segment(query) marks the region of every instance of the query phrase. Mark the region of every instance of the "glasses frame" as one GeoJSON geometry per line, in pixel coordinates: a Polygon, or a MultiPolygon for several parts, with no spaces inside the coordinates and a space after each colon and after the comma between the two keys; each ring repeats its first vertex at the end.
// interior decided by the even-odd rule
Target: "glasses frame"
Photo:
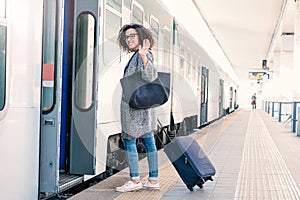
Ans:
{"type": "Polygon", "coordinates": [[[139,34],[137,33],[132,33],[128,35],[125,35],[125,40],[128,40],[130,37],[131,40],[136,38],[134,37],[139,34]]]}

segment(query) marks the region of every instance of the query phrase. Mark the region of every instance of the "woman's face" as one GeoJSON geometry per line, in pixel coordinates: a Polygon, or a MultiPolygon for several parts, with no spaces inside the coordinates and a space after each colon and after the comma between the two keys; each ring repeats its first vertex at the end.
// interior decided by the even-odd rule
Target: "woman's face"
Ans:
{"type": "Polygon", "coordinates": [[[125,35],[126,44],[128,45],[129,49],[136,50],[139,48],[139,43],[138,34],[136,30],[132,28],[128,28],[130,29],[126,30],[125,35]]]}

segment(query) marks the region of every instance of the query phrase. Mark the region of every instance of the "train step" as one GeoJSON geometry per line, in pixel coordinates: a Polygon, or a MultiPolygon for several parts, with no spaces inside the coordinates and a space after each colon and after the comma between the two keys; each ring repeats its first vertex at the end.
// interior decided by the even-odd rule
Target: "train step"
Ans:
{"type": "Polygon", "coordinates": [[[59,191],[61,192],[71,188],[81,183],[83,183],[84,179],[84,177],[82,176],[76,175],[60,174],[59,181],[59,191]]]}

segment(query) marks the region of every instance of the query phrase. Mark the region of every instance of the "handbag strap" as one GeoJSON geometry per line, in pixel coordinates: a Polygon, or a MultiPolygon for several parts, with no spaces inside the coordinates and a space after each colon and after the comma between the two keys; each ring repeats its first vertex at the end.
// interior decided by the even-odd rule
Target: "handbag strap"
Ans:
{"type": "MultiPolygon", "coordinates": [[[[131,57],[126,66],[124,70],[123,76],[124,76],[126,71],[128,68],[131,61],[135,55],[138,51],[139,50],[135,51],[135,52],[131,57]]],[[[137,65],[136,63],[136,67],[137,69],[137,65]]],[[[138,60],[138,57],[137,58],[138,60]]]]}
{"type": "MultiPolygon", "coordinates": [[[[135,51],[135,52],[131,57],[126,66],[124,70],[123,76],[124,76],[126,71],[128,68],[131,61],[135,55],[139,50],[135,51]]],[[[138,55],[136,58],[136,68],[135,72],[139,71],[138,70],[138,55]]],[[[151,54],[152,56],[152,52],[151,51],[147,51],[151,54]]]]}

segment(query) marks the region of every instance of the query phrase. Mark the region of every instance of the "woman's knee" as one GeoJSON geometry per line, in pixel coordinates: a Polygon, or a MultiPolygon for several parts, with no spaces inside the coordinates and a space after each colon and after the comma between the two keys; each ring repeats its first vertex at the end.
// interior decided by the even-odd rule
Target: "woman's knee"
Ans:
{"type": "Polygon", "coordinates": [[[123,139],[123,140],[125,151],[132,152],[137,152],[136,143],[136,139],[129,139],[131,140],[124,138],[123,139]]]}
{"type": "Polygon", "coordinates": [[[149,152],[153,152],[157,151],[155,142],[154,137],[153,131],[152,133],[147,135],[147,137],[143,137],[142,140],[142,142],[145,147],[148,153],[149,152]]]}

